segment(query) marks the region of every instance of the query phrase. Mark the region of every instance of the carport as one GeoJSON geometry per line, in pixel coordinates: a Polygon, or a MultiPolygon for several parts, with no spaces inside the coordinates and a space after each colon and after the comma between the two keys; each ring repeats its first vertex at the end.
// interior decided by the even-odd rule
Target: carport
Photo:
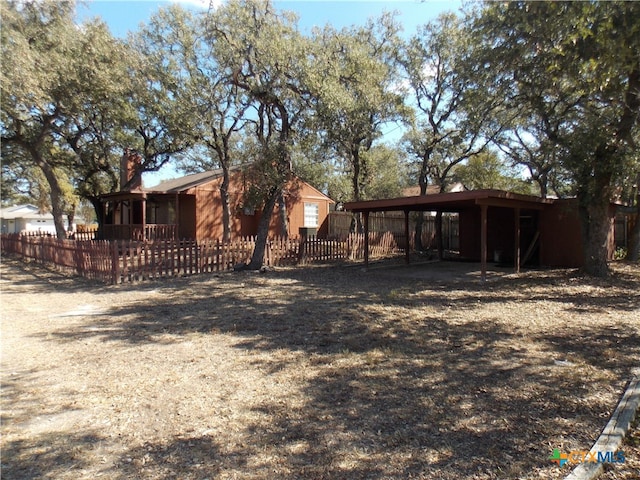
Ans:
{"type": "Polygon", "coordinates": [[[539,213],[554,200],[496,190],[477,190],[468,191],[345,203],[345,210],[363,214],[365,250],[365,269],[369,266],[369,213],[374,212],[384,212],[399,211],[404,212],[404,223],[407,246],[405,250],[406,263],[410,263],[409,234],[409,212],[429,212],[458,213],[460,217],[460,252],[471,258],[479,258],[481,265],[481,279],[486,280],[488,250],[490,243],[497,252],[496,244],[512,252],[515,272],[520,272],[522,253],[522,218],[535,219],[532,223],[534,231],[531,237],[527,239],[527,253],[541,240],[538,225],[539,213]]]}

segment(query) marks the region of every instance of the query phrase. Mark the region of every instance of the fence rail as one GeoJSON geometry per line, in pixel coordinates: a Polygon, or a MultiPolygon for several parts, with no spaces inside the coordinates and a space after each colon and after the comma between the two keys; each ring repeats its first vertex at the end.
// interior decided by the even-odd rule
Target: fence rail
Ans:
{"type": "MultiPolygon", "coordinates": [[[[255,237],[245,237],[226,242],[218,240],[208,240],[197,242],[193,240],[160,240],[144,242],[123,240],[107,241],[63,240],[45,236],[35,237],[16,234],[3,234],[0,239],[3,254],[11,253],[45,264],[52,264],[61,269],[89,278],[113,284],[148,280],[228,270],[238,264],[250,261],[255,245],[255,237]]],[[[364,258],[364,234],[352,234],[340,239],[324,239],[313,237],[291,238],[273,238],[268,240],[263,263],[268,266],[287,266],[342,261],[352,261],[364,258]]],[[[369,233],[370,258],[392,255],[403,251],[406,241],[401,234],[385,233],[369,233]]]]}
{"type": "MultiPolygon", "coordinates": [[[[369,232],[390,232],[396,235],[403,235],[405,230],[404,214],[400,212],[372,212],[369,217],[369,232]]],[[[442,232],[443,248],[449,250],[459,250],[459,216],[455,214],[444,214],[442,218],[442,232]]],[[[328,220],[328,237],[341,237],[348,234],[353,227],[352,223],[354,216],[351,212],[338,211],[329,213],[328,220]]],[[[434,216],[423,215],[423,220],[421,241],[425,249],[434,248],[436,244],[436,225],[434,216]]],[[[409,229],[413,238],[415,234],[416,222],[418,213],[414,212],[410,217],[409,229]]]]}

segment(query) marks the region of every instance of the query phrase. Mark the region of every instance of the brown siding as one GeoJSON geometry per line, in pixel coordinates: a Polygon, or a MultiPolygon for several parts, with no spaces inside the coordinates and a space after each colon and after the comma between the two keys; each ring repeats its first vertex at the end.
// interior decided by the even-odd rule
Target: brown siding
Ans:
{"type": "MultiPolygon", "coordinates": [[[[487,216],[487,260],[491,263],[499,252],[500,262],[513,261],[514,255],[515,234],[513,209],[496,207],[488,207],[487,216]]],[[[459,237],[460,241],[460,253],[463,258],[480,262],[480,242],[481,238],[480,221],[480,207],[460,211],[459,237]]]]}
{"type": "MultiPolygon", "coordinates": [[[[332,201],[307,183],[297,180],[293,180],[287,187],[286,203],[288,224],[288,235],[294,237],[299,235],[300,228],[305,227],[304,222],[304,203],[314,203],[318,205],[318,236],[326,236],[328,231],[328,223],[327,219],[332,201]]],[[[278,235],[280,231],[280,221],[279,208],[276,207],[272,220],[270,233],[273,235],[278,235]]]]}
{"type": "Polygon", "coordinates": [[[559,200],[548,206],[541,214],[540,229],[540,260],[542,265],[554,267],[580,267],[583,263],[583,253],[581,231],[581,227],[577,209],[577,203],[573,200],[559,200]]]}
{"type": "Polygon", "coordinates": [[[515,209],[494,207],[488,207],[488,261],[493,261],[497,259],[501,262],[513,262],[514,258],[515,232],[515,209]]]}
{"type": "Polygon", "coordinates": [[[480,208],[462,210],[459,214],[459,238],[460,254],[462,258],[478,261],[480,260],[480,208]]]}
{"type": "Polygon", "coordinates": [[[222,235],[222,212],[218,181],[217,179],[206,184],[198,186],[193,189],[196,201],[196,213],[195,217],[196,221],[196,239],[201,240],[211,238],[220,238],[222,235]]]}
{"type": "MultiPolygon", "coordinates": [[[[199,240],[213,238],[221,238],[223,234],[222,215],[222,204],[219,188],[223,179],[220,178],[188,190],[195,195],[195,237],[199,240]]],[[[319,208],[319,235],[327,229],[327,217],[332,201],[309,185],[299,180],[294,180],[286,188],[286,202],[289,227],[288,231],[290,236],[297,236],[300,227],[304,226],[304,202],[310,202],[317,203],[319,208]]],[[[231,174],[229,191],[231,214],[231,225],[232,237],[256,235],[261,211],[256,211],[252,214],[248,214],[243,205],[244,187],[244,174],[240,171],[231,174]]],[[[271,222],[269,234],[273,236],[280,235],[280,223],[279,210],[276,205],[271,222]]]]}
{"type": "Polygon", "coordinates": [[[179,205],[178,210],[178,218],[179,222],[178,233],[178,237],[182,239],[189,239],[196,238],[196,224],[195,220],[196,216],[196,197],[192,195],[180,195],[178,202],[179,205]]]}

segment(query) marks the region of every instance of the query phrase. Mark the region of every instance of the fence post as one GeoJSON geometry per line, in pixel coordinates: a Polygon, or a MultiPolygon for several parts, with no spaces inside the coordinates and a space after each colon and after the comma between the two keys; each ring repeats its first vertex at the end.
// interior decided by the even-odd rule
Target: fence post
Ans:
{"type": "Polygon", "coordinates": [[[111,262],[111,282],[113,285],[118,284],[119,276],[119,257],[118,253],[117,240],[114,240],[109,243],[111,262]]]}
{"type": "Polygon", "coordinates": [[[220,271],[221,252],[220,250],[221,246],[220,245],[220,239],[218,238],[215,243],[215,271],[220,271]]]}
{"type": "Polygon", "coordinates": [[[298,264],[299,264],[303,265],[305,260],[306,250],[306,240],[307,238],[305,234],[301,233],[299,238],[300,238],[299,243],[298,264]]]}
{"type": "Polygon", "coordinates": [[[40,238],[40,252],[41,262],[44,266],[45,262],[46,264],[45,259],[45,238],[46,237],[42,236],[40,238]]]}

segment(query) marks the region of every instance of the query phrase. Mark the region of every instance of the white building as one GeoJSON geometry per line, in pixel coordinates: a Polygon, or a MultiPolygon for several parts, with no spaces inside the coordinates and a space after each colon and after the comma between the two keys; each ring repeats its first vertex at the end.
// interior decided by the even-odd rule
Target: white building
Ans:
{"type": "Polygon", "coordinates": [[[28,204],[26,205],[21,205],[4,208],[0,210],[1,232],[4,233],[37,232],[55,234],[56,232],[54,222],[53,215],[49,213],[41,214],[36,206],[28,204]]]}

